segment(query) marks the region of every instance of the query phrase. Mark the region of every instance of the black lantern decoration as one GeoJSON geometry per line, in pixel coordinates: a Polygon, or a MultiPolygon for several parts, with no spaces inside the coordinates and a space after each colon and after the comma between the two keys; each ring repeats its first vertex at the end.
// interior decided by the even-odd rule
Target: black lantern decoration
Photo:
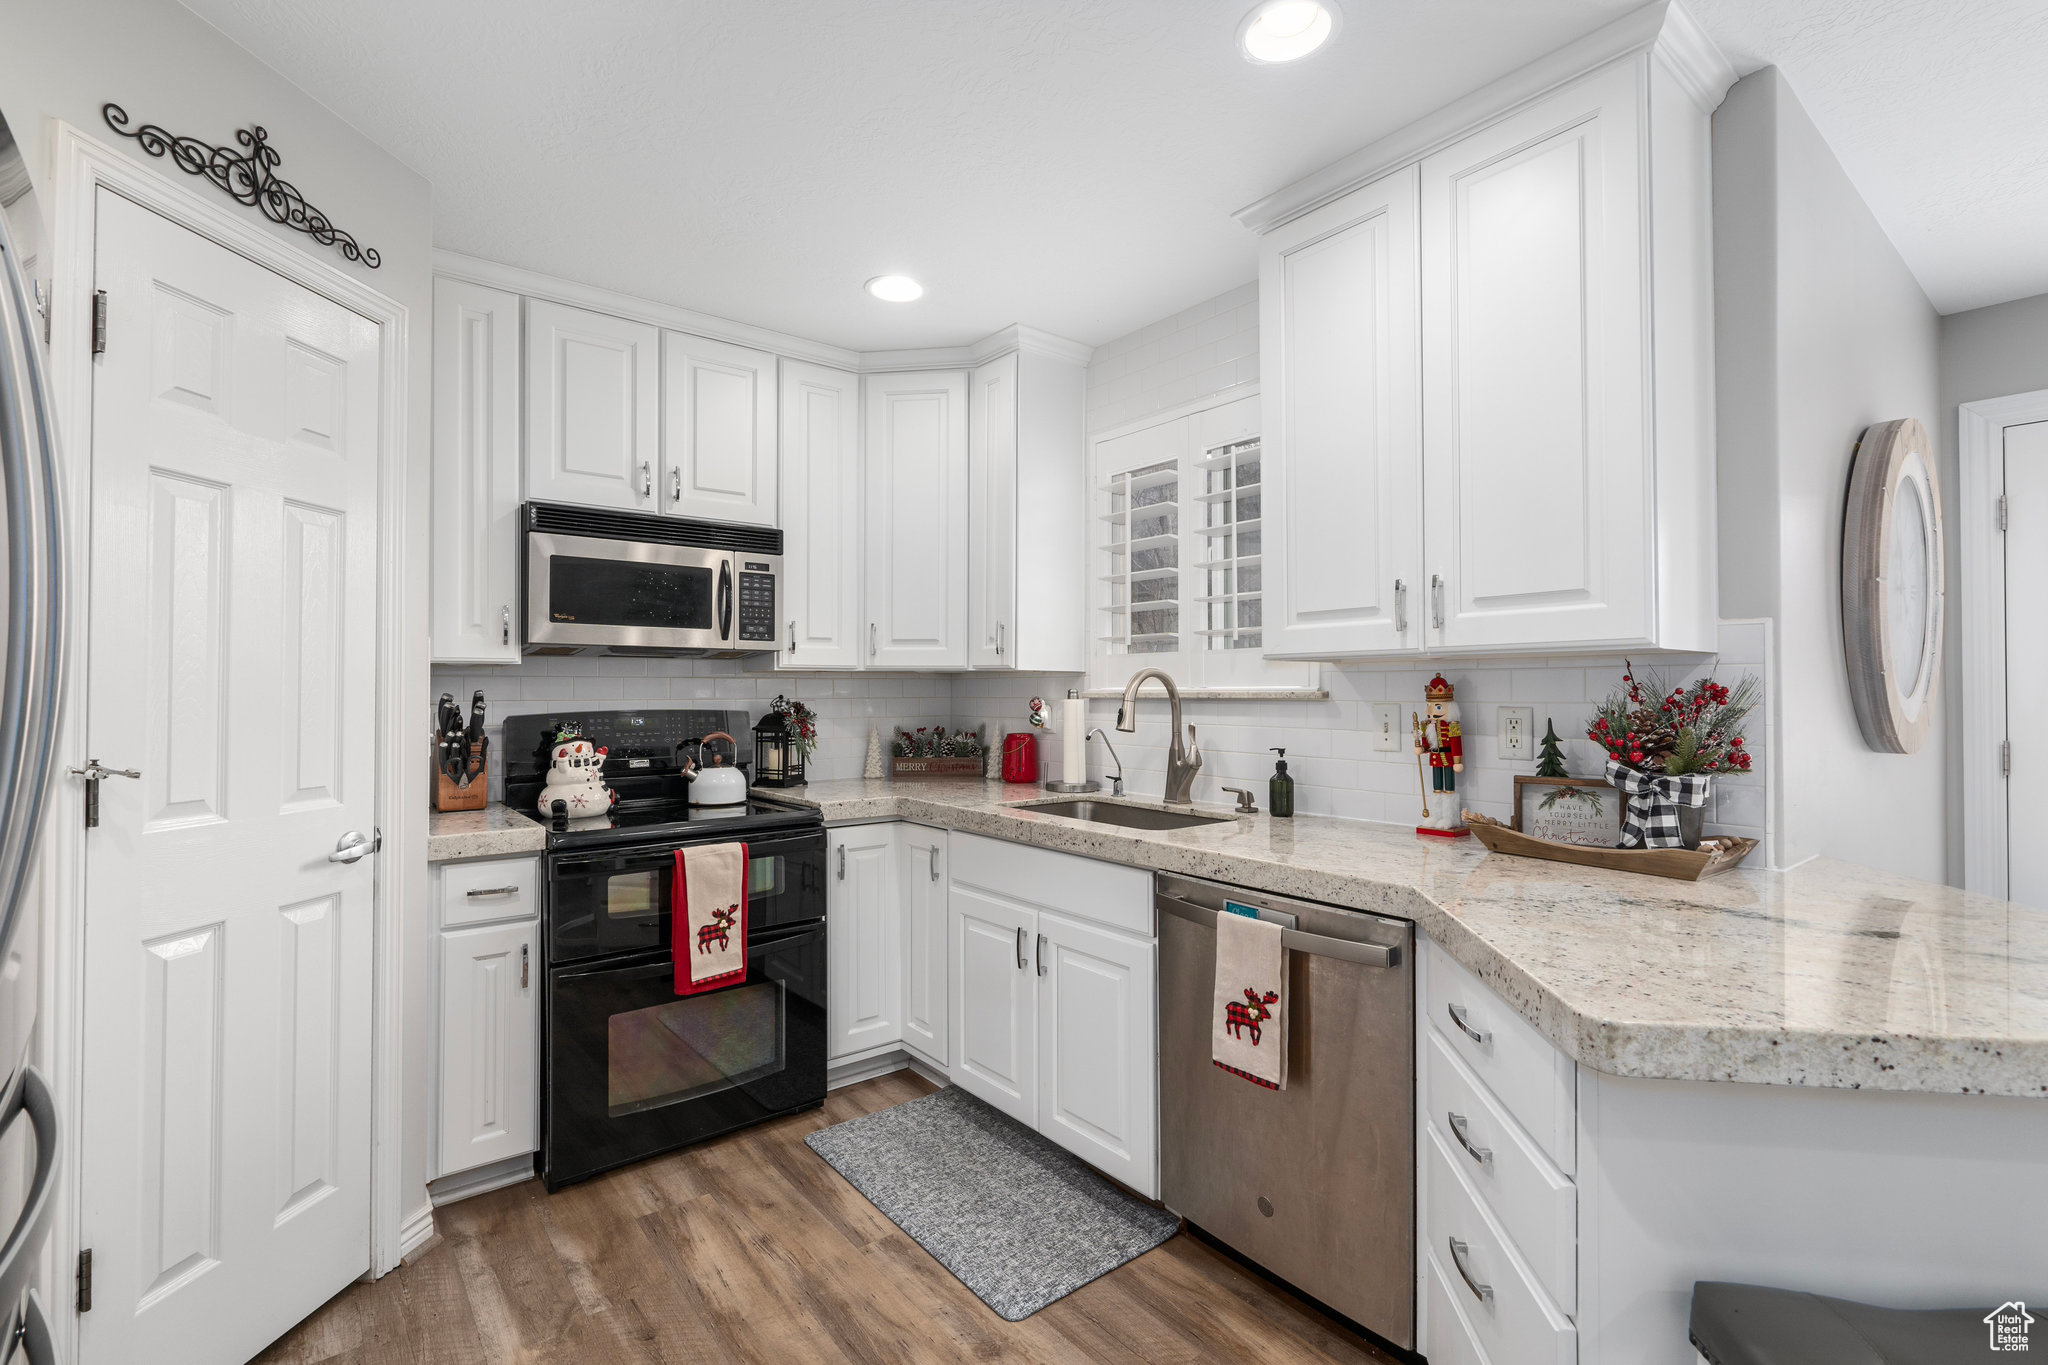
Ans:
{"type": "Polygon", "coordinates": [[[785,716],[771,709],[752,728],[755,746],[753,785],[777,788],[805,785],[805,761],[803,751],[785,716]]]}

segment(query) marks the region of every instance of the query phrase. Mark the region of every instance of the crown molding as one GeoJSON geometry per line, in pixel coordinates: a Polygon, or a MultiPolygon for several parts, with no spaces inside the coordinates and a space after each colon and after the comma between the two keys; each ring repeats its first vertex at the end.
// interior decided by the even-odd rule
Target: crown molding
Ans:
{"type": "Polygon", "coordinates": [[[1700,106],[1711,113],[1735,78],[1733,69],[1679,0],[1656,0],[1542,57],[1331,164],[1235,212],[1234,217],[1247,228],[1261,234],[1436,151],[1611,61],[1654,51],[1700,106]]]}
{"type": "Polygon", "coordinates": [[[1014,324],[970,345],[861,352],[490,261],[438,249],[432,255],[436,275],[740,345],[851,372],[862,373],[975,367],[1003,354],[1024,350],[1085,368],[1094,348],[1037,328],[1014,324]]]}

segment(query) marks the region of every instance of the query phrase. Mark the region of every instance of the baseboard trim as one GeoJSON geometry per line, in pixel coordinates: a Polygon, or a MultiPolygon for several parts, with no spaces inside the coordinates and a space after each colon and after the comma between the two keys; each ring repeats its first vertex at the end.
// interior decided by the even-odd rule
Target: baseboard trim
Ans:
{"type": "Polygon", "coordinates": [[[429,1182],[428,1189],[431,1205],[438,1207],[520,1183],[535,1176],[534,1156],[529,1153],[452,1174],[429,1182]]]}
{"type": "Polygon", "coordinates": [[[398,1259],[402,1262],[422,1248],[435,1237],[437,1231],[434,1218],[434,1204],[430,1201],[409,1215],[400,1226],[398,1259]]]}
{"type": "Polygon", "coordinates": [[[827,1081],[828,1092],[902,1070],[909,1069],[936,1085],[947,1086],[950,1082],[944,1069],[935,1066],[922,1056],[903,1048],[892,1048],[883,1052],[857,1056],[828,1068],[827,1081]]]}
{"type": "Polygon", "coordinates": [[[906,1053],[906,1063],[908,1068],[930,1082],[942,1088],[950,1086],[950,1080],[944,1069],[932,1065],[928,1060],[914,1053],[906,1053]]]}

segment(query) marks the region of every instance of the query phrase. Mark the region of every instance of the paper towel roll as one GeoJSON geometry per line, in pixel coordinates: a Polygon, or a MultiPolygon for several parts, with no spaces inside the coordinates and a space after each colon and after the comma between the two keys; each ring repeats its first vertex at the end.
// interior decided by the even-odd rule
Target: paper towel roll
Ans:
{"type": "Polygon", "coordinates": [[[1068,783],[1079,783],[1087,780],[1085,755],[1086,723],[1086,700],[1071,691],[1063,703],[1062,717],[1063,763],[1061,781],[1068,783]]]}

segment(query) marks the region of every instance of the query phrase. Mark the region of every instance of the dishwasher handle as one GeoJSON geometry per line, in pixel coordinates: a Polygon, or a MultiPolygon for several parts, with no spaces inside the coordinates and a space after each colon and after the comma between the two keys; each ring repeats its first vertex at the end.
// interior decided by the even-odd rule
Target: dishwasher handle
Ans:
{"type": "MultiPolygon", "coordinates": [[[[1352,941],[1281,927],[1281,943],[1284,948],[1371,967],[1390,968],[1400,966],[1402,950],[1394,946],[1352,941]]],[[[1212,928],[1218,915],[1225,913],[1161,892],[1155,892],[1155,909],[1212,928]]]]}

